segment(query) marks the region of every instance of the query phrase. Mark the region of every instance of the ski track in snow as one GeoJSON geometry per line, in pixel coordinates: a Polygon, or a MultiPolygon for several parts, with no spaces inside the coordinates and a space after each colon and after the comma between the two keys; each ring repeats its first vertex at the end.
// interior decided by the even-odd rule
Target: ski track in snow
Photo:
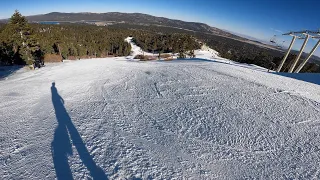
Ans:
{"type": "MultiPolygon", "coordinates": [[[[54,134],[58,124],[52,100],[51,90],[52,82],[55,82],[58,93],[64,100],[64,106],[74,126],[79,133],[87,149],[97,166],[101,168],[109,179],[319,179],[320,155],[320,126],[319,86],[317,85],[279,76],[261,71],[219,62],[210,62],[189,60],[166,62],[133,62],[120,58],[84,60],[50,65],[39,70],[15,74],[0,82],[0,175],[1,179],[56,179],[56,174],[53,162],[52,145],[54,134]]],[[[73,179],[86,179],[92,176],[73,143],[72,147],[72,155],[67,156],[73,179]]],[[[67,140],[58,139],[56,144],[67,140]]]]}

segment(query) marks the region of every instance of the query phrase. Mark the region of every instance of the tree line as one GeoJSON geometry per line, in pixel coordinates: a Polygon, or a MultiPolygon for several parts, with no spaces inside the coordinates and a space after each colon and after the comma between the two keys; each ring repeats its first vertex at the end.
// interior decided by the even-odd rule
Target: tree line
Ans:
{"type": "Polygon", "coordinates": [[[9,23],[0,27],[0,61],[2,65],[12,65],[16,64],[25,65],[31,65],[40,60],[44,59],[46,55],[53,55],[60,56],[62,59],[79,58],[104,57],[109,56],[122,56],[129,55],[131,50],[130,45],[123,40],[127,37],[128,32],[110,28],[82,25],[75,24],[65,25],[52,25],[30,24],[27,21],[17,10],[9,20],[9,23]]]}
{"type": "Polygon", "coordinates": [[[123,40],[129,36],[133,36],[135,43],[142,47],[144,50],[155,53],[166,53],[171,52],[184,54],[187,51],[199,48],[199,43],[190,35],[178,33],[159,34],[154,32],[110,27],[99,27],[92,25],[70,24],[57,25],[29,24],[26,19],[17,10],[10,19],[8,24],[0,26],[0,63],[3,65],[12,65],[16,64],[25,65],[31,65],[43,60],[48,61],[58,57],[59,60],[66,59],[76,59],[115,56],[126,56],[130,54],[131,46],[123,40]]]}
{"type": "Polygon", "coordinates": [[[179,53],[180,51],[184,51],[184,52],[193,50],[198,49],[200,48],[200,44],[197,42],[195,38],[189,35],[183,34],[154,34],[150,33],[146,35],[135,35],[133,41],[144,50],[151,53],[179,53]]]}

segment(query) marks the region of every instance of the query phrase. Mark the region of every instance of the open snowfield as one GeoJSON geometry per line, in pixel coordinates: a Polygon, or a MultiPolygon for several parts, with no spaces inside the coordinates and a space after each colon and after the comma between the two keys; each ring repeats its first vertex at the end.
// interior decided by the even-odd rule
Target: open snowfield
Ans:
{"type": "Polygon", "coordinates": [[[313,84],[265,72],[263,70],[218,62],[190,60],[143,62],[135,62],[121,58],[109,58],[68,62],[57,64],[50,64],[38,70],[15,74],[0,82],[0,179],[85,179],[89,178],[100,179],[269,179],[320,179],[320,85],[313,84]]]}

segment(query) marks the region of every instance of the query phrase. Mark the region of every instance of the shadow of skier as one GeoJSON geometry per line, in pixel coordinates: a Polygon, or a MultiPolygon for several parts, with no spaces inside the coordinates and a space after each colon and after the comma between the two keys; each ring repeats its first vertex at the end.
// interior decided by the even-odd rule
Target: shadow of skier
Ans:
{"type": "Polygon", "coordinates": [[[51,145],[52,149],[52,153],[55,171],[56,171],[57,179],[73,179],[72,173],[70,167],[68,163],[68,155],[72,155],[72,147],[70,139],[71,137],[72,142],[77,150],[80,158],[89,171],[93,179],[100,179],[98,180],[108,179],[106,175],[102,169],[96,165],[96,164],[87,149],[79,133],[72,122],[70,117],[67,112],[64,106],[64,102],[63,98],[59,95],[56,87],[53,81],[51,88],[52,97],[52,101],[55,111],[56,118],[58,122],[58,125],[56,129],[54,134],[54,138],[51,145]]]}

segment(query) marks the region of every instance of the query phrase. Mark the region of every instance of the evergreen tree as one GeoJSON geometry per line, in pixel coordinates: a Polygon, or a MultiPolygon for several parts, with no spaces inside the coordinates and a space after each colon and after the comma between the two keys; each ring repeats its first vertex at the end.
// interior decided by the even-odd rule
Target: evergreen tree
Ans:
{"type": "Polygon", "coordinates": [[[185,52],[181,49],[179,52],[179,58],[183,59],[186,58],[185,52]]]}
{"type": "Polygon", "coordinates": [[[13,62],[15,64],[29,64],[29,65],[33,64],[34,60],[32,54],[37,48],[38,48],[36,39],[34,34],[32,34],[33,30],[28,23],[25,17],[23,16],[16,10],[15,12],[10,19],[9,22],[1,33],[2,38],[6,44],[8,44],[12,46],[14,51],[13,62]]]}

